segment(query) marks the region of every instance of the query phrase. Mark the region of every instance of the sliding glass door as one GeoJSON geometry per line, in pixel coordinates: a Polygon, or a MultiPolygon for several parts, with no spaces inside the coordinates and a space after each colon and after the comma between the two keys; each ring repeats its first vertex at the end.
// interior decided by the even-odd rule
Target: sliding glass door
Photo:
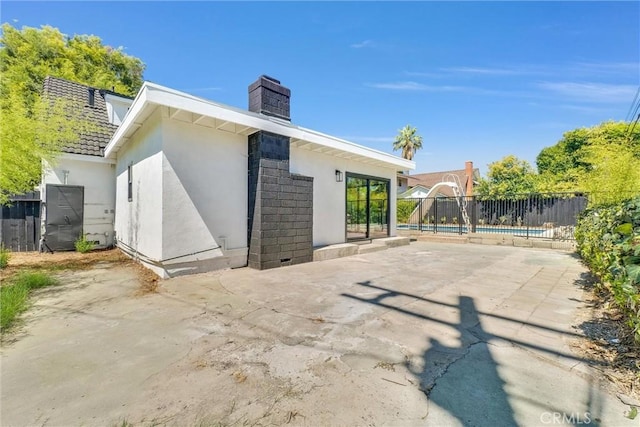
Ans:
{"type": "Polygon", "coordinates": [[[354,240],[387,237],[389,233],[389,180],[381,178],[371,177],[347,173],[346,180],[346,232],[347,240],[354,240]]]}

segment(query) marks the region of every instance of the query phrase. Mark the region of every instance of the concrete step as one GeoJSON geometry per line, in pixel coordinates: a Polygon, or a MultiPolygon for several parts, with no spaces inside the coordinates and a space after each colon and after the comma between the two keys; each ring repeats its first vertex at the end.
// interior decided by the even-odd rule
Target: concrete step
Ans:
{"type": "Polygon", "coordinates": [[[431,233],[424,233],[416,238],[419,241],[441,242],[446,243],[467,243],[470,241],[466,235],[461,236],[457,235],[435,234],[431,233]]]}
{"type": "Polygon", "coordinates": [[[383,244],[389,247],[395,247],[409,245],[410,243],[410,237],[396,236],[398,237],[390,237],[386,238],[376,239],[371,243],[376,244],[383,244]]]}
{"type": "Polygon", "coordinates": [[[380,251],[385,250],[389,247],[387,245],[374,243],[368,243],[370,244],[360,245],[359,246],[358,254],[362,254],[380,251]]]}
{"type": "Polygon", "coordinates": [[[322,247],[313,250],[313,261],[320,261],[344,257],[354,255],[358,253],[359,246],[355,244],[347,243],[339,244],[322,247]]]}
{"type": "Polygon", "coordinates": [[[387,238],[375,239],[371,241],[365,241],[359,242],[338,244],[315,248],[313,252],[313,261],[320,261],[344,257],[359,254],[372,253],[390,248],[408,245],[410,244],[410,238],[406,237],[391,237],[387,238]]]}

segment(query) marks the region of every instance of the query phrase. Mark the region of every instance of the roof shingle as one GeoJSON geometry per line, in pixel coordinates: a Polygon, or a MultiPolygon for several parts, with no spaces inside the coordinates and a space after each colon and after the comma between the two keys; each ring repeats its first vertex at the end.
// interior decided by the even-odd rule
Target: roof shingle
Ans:
{"type": "Polygon", "coordinates": [[[46,95],[65,99],[78,103],[83,106],[82,116],[96,129],[94,131],[81,133],[76,144],[63,147],[62,151],[66,153],[79,154],[97,156],[104,156],[104,150],[118,126],[110,123],[108,117],[107,106],[104,98],[104,94],[113,94],[125,98],[131,98],[125,95],[117,94],[111,91],[95,89],[93,106],[89,105],[89,86],[55,77],[47,76],[44,82],[44,92],[46,95]]]}

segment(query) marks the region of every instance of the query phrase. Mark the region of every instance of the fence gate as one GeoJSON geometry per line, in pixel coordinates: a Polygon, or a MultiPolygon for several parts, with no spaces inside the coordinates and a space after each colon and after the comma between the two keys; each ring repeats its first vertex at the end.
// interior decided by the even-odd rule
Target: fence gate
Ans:
{"type": "Polygon", "coordinates": [[[22,195],[11,197],[10,205],[6,206],[0,206],[0,244],[14,252],[34,251],[38,249],[38,245],[40,238],[40,192],[33,192],[22,195]]]}
{"type": "Polygon", "coordinates": [[[75,250],[74,242],[83,235],[83,212],[84,186],[54,185],[48,184],[46,187],[46,210],[45,235],[46,245],[52,250],[75,250]]]}

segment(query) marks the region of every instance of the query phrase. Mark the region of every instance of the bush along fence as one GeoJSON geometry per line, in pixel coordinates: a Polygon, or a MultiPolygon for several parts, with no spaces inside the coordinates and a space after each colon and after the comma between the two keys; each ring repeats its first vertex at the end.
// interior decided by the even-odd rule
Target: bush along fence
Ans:
{"type": "Polygon", "coordinates": [[[543,238],[566,241],[574,240],[574,230],[579,214],[585,210],[588,204],[587,195],[580,193],[554,193],[552,194],[532,194],[520,195],[505,199],[488,199],[477,196],[424,198],[420,199],[398,199],[397,204],[397,215],[398,229],[424,232],[461,234],[466,233],[490,233],[507,234],[527,238],[543,238]]]}
{"type": "Polygon", "coordinates": [[[640,344],[640,195],[629,200],[615,205],[590,208],[583,213],[578,222],[575,233],[578,252],[590,269],[600,280],[599,286],[607,289],[612,295],[617,305],[624,314],[628,324],[632,329],[636,343],[640,344]]]}

